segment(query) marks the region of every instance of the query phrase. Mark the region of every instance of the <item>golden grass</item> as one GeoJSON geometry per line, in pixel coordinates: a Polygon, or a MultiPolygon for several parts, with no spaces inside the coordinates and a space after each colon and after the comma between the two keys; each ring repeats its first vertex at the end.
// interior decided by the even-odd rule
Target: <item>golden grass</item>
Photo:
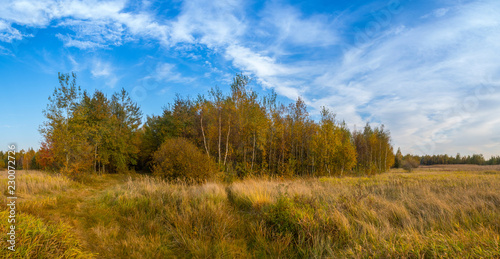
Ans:
{"type": "MultiPolygon", "coordinates": [[[[0,252],[0,258],[93,258],[93,254],[82,250],[80,243],[71,230],[70,226],[61,222],[48,224],[37,218],[29,214],[19,213],[16,218],[16,251],[14,252],[7,249],[7,243],[3,242],[0,252]]],[[[6,233],[9,231],[10,225],[7,221],[8,211],[0,211],[0,217],[2,220],[0,223],[0,233],[6,233]]]]}
{"type": "MultiPolygon", "coordinates": [[[[79,185],[68,179],[60,175],[44,173],[44,172],[31,170],[33,171],[17,171],[16,173],[15,196],[17,197],[16,204],[17,202],[16,210],[21,213],[34,213],[51,208],[56,208],[58,203],[57,199],[57,195],[63,193],[71,188],[75,188],[79,185]]],[[[6,197],[7,195],[7,185],[8,183],[6,170],[5,171],[0,172],[0,186],[3,186],[4,195],[0,196],[0,209],[4,210],[7,209],[6,205],[8,201],[6,197]]]]}
{"type": "MultiPolygon", "coordinates": [[[[48,193],[62,191],[66,190],[69,187],[75,183],[70,180],[58,174],[50,174],[43,172],[34,170],[28,171],[24,171],[20,170],[16,172],[16,194],[19,196],[34,195],[42,193],[48,193]]],[[[7,186],[7,171],[0,171],[0,184],[3,186],[7,186]]]]}
{"type": "MultiPolygon", "coordinates": [[[[79,185],[68,179],[60,175],[46,173],[32,170],[33,171],[17,171],[15,180],[16,212],[16,252],[7,251],[7,243],[0,248],[0,258],[93,258],[92,253],[83,250],[80,242],[69,224],[58,221],[48,222],[32,214],[52,208],[56,208],[58,203],[56,195],[63,193],[71,188],[75,188],[79,185]]],[[[0,233],[7,233],[11,225],[7,220],[9,211],[7,205],[8,201],[6,197],[7,181],[7,172],[3,170],[0,174],[0,184],[5,191],[0,199],[1,204],[0,219],[0,233]]]]}
{"type": "MultiPolygon", "coordinates": [[[[419,169],[413,173],[393,172],[371,177],[318,178],[285,180],[248,179],[227,184],[210,182],[199,185],[170,183],[147,176],[115,177],[102,177],[92,183],[77,184],[65,179],[45,178],[45,173],[35,172],[33,177],[22,177],[27,181],[24,195],[34,201],[26,215],[45,224],[57,222],[74,228],[75,246],[79,251],[92,253],[99,258],[268,258],[367,258],[431,258],[435,257],[456,258],[500,258],[500,174],[489,168],[485,171],[455,171],[419,169]],[[48,183],[31,179],[47,179],[48,183]]],[[[53,235],[57,240],[68,237],[53,235]]]]}

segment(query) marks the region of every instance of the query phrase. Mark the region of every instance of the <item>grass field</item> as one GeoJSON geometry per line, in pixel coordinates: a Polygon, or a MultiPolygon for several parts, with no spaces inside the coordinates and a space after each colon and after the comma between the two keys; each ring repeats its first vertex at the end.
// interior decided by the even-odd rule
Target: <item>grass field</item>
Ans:
{"type": "MultiPolygon", "coordinates": [[[[317,178],[288,180],[248,179],[230,184],[210,183],[199,185],[171,184],[151,177],[135,175],[112,175],[96,176],[82,183],[73,182],[61,176],[40,172],[18,172],[17,179],[17,252],[9,252],[4,241],[0,251],[0,258],[229,258],[440,258],[500,258],[500,173],[499,168],[438,166],[419,169],[412,173],[397,171],[371,177],[317,178]]],[[[1,195],[0,232],[7,233],[7,199],[1,195]]],[[[0,185],[7,186],[6,172],[1,172],[0,185]]]]}

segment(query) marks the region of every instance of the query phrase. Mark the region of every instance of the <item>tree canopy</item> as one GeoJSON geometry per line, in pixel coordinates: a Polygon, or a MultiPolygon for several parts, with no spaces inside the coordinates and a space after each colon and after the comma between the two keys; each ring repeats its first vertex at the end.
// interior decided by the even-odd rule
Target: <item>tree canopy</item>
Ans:
{"type": "Polygon", "coordinates": [[[141,116],[140,108],[130,98],[125,90],[115,94],[109,99],[102,92],[97,90],[91,95],[76,86],[76,74],[59,74],[59,86],[54,91],[44,112],[46,119],[40,130],[44,139],[39,153],[41,154],[40,164],[45,167],[50,167],[73,175],[77,175],[88,171],[103,172],[120,172],[126,170],[131,166],[137,165],[139,149],[141,116]]]}
{"type": "MultiPolygon", "coordinates": [[[[372,174],[387,171],[394,163],[395,159],[389,133],[383,126],[373,128],[367,123],[363,131],[350,131],[344,122],[337,120],[334,113],[323,106],[320,121],[314,121],[309,114],[305,102],[300,98],[288,105],[278,102],[276,92],[260,97],[250,86],[251,79],[241,74],[236,74],[227,94],[219,87],[212,88],[206,95],[200,94],[194,99],[177,96],[173,102],[165,106],[161,115],[146,116],[145,123],[141,126],[142,114],[138,105],[134,103],[124,89],[108,98],[104,93],[98,90],[91,94],[80,89],[76,82],[76,74],[63,74],[59,73],[59,85],[54,91],[44,112],[46,120],[40,129],[44,139],[35,159],[39,167],[59,170],[76,176],[86,172],[122,172],[132,169],[160,172],[164,175],[178,176],[172,163],[180,165],[195,163],[194,158],[177,155],[187,150],[195,155],[197,161],[214,165],[215,171],[223,172],[230,177],[241,177],[251,174],[264,174],[278,176],[305,176],[341,175],[355,173],[372,174]],[[168,147],[168,142],[176,148],[168,147]]],[[[190,172],[208,178],[205,173],[190,172]]],[[[195,166],[191,170],[206,170],[195,166]]]]}

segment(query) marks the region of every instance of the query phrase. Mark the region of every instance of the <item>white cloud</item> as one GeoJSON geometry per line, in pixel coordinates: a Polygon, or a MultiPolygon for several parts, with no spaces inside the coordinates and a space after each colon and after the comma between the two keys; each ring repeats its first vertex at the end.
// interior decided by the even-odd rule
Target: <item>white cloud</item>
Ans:
{"type": "Polygon", "coordinates": [[[235,44],[227,46],[225,54],[226,59],[232,61],[233,65],[241,71],[249,73],[254,76],[261,85],[266,88],[274,88],[278,94],[282,95],[292,100],[296,100],[301,95],[307,104],[311,104],[306,93],[309,88],[307,84],[308,80],[324,70],[317,68],[323,65],[321,61],[319,65],[311,62],[300,62],[288,64],[282,64],[275,59],[268,56],[263,53],[259,53],[254,51],[249,48],[235,44]]]}
{"type": "Polygon", "coordinates": [[[57,34],[56,36],[64,42],[66,47],[76,47],[82,49],[88,49],[101,48],[110,45],[121,45],[124,40],[130,39],[124,34],[125,29],[123,24],[115,22],[97,21],[66,20],[58,23],[57,27],[63,27],[68,28],[75,32],[75,35],[65,35],[57,34]]]}
{"type": "Polygon", "coordinates": [[[98,60],[97,59],[94,63],[93,67],[91,68],[91,72],[94,77],[107,76],[109,76],[111,73],[111,65],[102,61],[98,60]]]}
{"type": "Polygon", "coordinates": [[[171,82],[180,83],[188,83],[194,81],[195,79],[190,77],[184,76],[176,70],[176,66],[175,64],[167,63],[163,63],[165,62],[157,64],[156,68],[152,74],[145,77],[143,80],[147,80],[152,79],[159,81],[171,82]]]}
{"type": "MultiPolygon", "coordinates": [[[[144,11],[137,13],[122,12],[126,5],[124,1],[101,2],[95,1],[86,2],[80,1],[63,1],[58,3],[51,1],[40,2],[36,4],[27,2],[13,3],[7,6],[5,15],[0,18],[9,19],[12,23],[27,24],[43,27],[48,26],[51,20],[58,20],[56,26],[70,29],[73,33],[55,35],[63,41],[66,47],[74,47],[82,49],[90,49],[103,48],[113,45],[121,45],[124,41],[133,40],[132,36],[157,39],[163,46],[172,46],[176,44],[203,44],[216,52],[224,54],[237,68],[252,73],[267,87],[274,87],[286,96],[295,98],[302,92],[292,88],[296,82],[302,83],[302,80],[293,79],[283,81],[284,77],[295,71],[292,67],[279,64],[273,57],[269,56],[267,51],[257,52],[241,43],[247,41],[248,22],[245,17],[245,4],[241,1],[184,1],[180,15],[174,20],[161,25],[158,18],[144,11]],[[30,19],[22,19],[15,17],[33,17],[30,19]]],[[[289,41],[304,45],[311,44],[315,42],[320,45],[330,44],[335,38],[320,16],[302,17],[299,11],[290,7],[279,6],[287,11],[280,15],[273,15],[262,28],[277,22],[275,31],[282,31],[279,41],[289,41]]],[[[274,13],[276,6],[271,6],[263,12],[274,13]]],[[[181,77],[174,74],[169,74],[171,78],[181,77]]]]}
{"type": "Polygon", "coordinates": [[[7,42],[11,42],[14,40],[19,40],[28,35],[24,35],[18,30],[12,27],[11,25],[4,21],[0,20],[0,41],[7,42]]]}
{"type": "Polygon", "coordinates": [[[114,72],[114,68],[112,67],[111,63],[100,60],[98,59],[94,59],[91,64],[90,71],[91,73],[94,78],[104,78],[106,79],[106,83],[109,87],[114,88],[119,80],[118,76],[116,76],[114,72]]]}
{"type": "Polygon", "coordinates": [[[70,54],[68,54],[67,57],[71,64],[72,64],[72,69],[70,70],[74,71],[78,71],[80,70],[80,66],[79,62],[77,62],[74,56],[70,54]]]}
{"type": "Polygon", "coordinates": [[[159,40],[163,44],[168,43],[168,26],[160,24],[151,14],[145,12],[133,14],[121,11],[126,7],[126,1],[78,1],[74,0],[58,1],[45,0],[47,1],[6,1],[2,7],[2,11],[0,15],[0,34],[2,31],[2,27],[6,27],[11,39],[20,39],[26,35],[17,34],[12,28],[10,24],[14,24],[44,28],[49,26],[52,21],[62,20],[57,24],[73,30],[77,35],[59,35],[59,38],[63,40],[67,46],[83,48],[88,48],[103,47],[109,45],[119,45],[126,40],[131,40],[131,37],[140,37],[159,40]],[[128,34],[125,38],[125,30],[128,34]]]}
{"type": "MultiPolygon", "coordinates": [[[[350,104],[355,106],[358,114],[365,112],[370,114],[370,119],[386,124],[393,134],[396,145],[401,146],[404,152],[427,153],[452,153],[460,150],[475,152],[474,146],[482,147],[489,143],[484,139],[472,137],[473,141],[468,142],[469,147],[457,147],[455,143],[469,135],[465,133],[472,127],[483,134],[498,135],[500,130],[490,127],[488,118],[498,115],[499,104],[493,104],[486,108],[483,101],[473,100],[475,89],[483,84],[490,85],[495,84],[487,77],[500,76],[500,65],[494,57],[500,52],[500,20],[497,15],[500,11],[500,6],[495,1],[482,1],[472,3],[450,12],[439,20],[433,20],[404,30],[398,34],[387,35],[383,38],[377,39],[363,46],[352,48],[345,53],[344,58],[336,69],[318,78],[315,83],[329,90],[325,97],[317,102],[324,102],[335,95],[348,96],[350,91],[360,91],[362,98],[335,99],[340,107],[350,104]],[[469,112],[463,112],[465,106],[475,105],[477,101],[477,108],[469,112]],[[352,85],[355,89],[349,91],[346,85],[352,85]],[[479,121],[475,117],[483,117],[479,121]]],[[[485,148],[482,153],[492,152],[485,148]]],[[[350,114],[346,119],[353,121],[350,114]]],[[[360,121],[355,116],[353,122],[360,121]]]]}
{"type": "Polygon", "coordinates": [[[8,49],[0,45],[0,55],[6,55],[8,56],[13,55],[11,50],[8,49]]]}
{"type": "Polygon", "coordinates": [[[326,16],[318,15],[313,15],[309,17],[304,17],[300,11],[290,6],[273,3],[271,3],[266,6],[261,15],[263,18],[260,25],[260,33],[270,36],[274,39],[274,44],[288,44],[303,45],[308,47],[325,46],[330,46],[338,43],[339,38],[336,34],[336,25],[334,21],[330,21],[326,16]]]}
{"type": "Polygon", "coordinates": [[[74,47],[85,50],[88,49],[104,48],[106,46],[102,44],[94,42],[95,41],[81,40],[75,39],[67,35],[57,34],[55,36],[64,42],[64,46],[69,47],[74,47]]]}
{"type": "Polygon", "coordinates": [[[241,36],[246,32],[247,26],[244,19],[245,2],[236,0],[214,1],[197,0],[193,1],[185,1],[183,4],[181,14],[177,17],[176,21],[172,23],[172,40],[175,42],[200,43],[212,48],[216,48],[230,44],[235,42],[237,38],[241,36]]]}
{"type": "Polygon", "coordinates": [[[265,78],[271,76],[281,75],[285,75],[290,74],[291,71],[283,66],[276,63],[274,59],[267,56],[256,53],[252,51],[248,48],[237,45],[230,45],[226,50],[226,58],[232,60],[235,66],[253,73],[260,77],[265,78]]]}
{"type": "Polygon", "coordinates": [[[25,1],[22,0],[18,1],[2,1],[2,7],[1,18],[10,23],[15,23],[19,25],[25,25],[38,27],[42,27],[47,26],[50,22],[52,18],[51,14],[57,7],[57,3],[54,1],[25,1]]]}
{"type": "Polygon", "coordinates": [[[446,15],[446,13],[450,10],[447,8],[441,8],[439,9],[438,9],[434,11],[434,15],[437,17],[441,17],[445,15],[446,15]]]}
{"type": "Polygon", "coordinates": [[[174,71],[175,66],[174,64],[166,63],[162,63],[157,66],[156,71],[156,77],[161,80],[176,82],[180,82],[184,81],[184,79],[181,75],[180,73],[174,71]]]}
{"type": "Polygon", "coordinates": [[[438,18],[446,15],[450,10],[449,8],[440,8],[435,10],[430,13],[423,16],[421,18],[425,19],[431,17],[436,17],[438,18]]]}

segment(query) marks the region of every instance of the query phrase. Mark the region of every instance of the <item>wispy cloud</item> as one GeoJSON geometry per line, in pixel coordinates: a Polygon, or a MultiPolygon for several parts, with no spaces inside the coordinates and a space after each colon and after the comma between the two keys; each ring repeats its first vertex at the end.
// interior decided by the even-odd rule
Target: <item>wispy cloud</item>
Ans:
{"type": "Polygon", "coordinates": [[[423,16],[420,18],[426,19],[424,18],[434,17],[438,17],[438,18],[443,16],[447,14],[448,13],[450,9],[448,8],[440,8],[435,10],[434,10],[430,13],[423,16]]]}
{"type": "Polygon", "coordinates": [[[278,45],[284,47],[283,45],[300,45],[309,47],[328,46],[337,44],[340,39],[336,31],[338,25],[335,20],[323,15],[312,15],[305,18],[301,11],[289,5],[279,4],[275,2],[270,2],[263,10],[260,14],[262,18],[258,30],[262,36],[272,38],[273,45],[278,45]]]}
{"type": "Polygon", "coordinates": [[[97,59],[95,59],[92,63],[90,69],[91,73],[94,78],[104,78],[106,79],[106,83],[109,87],[114,88],[119,80],[118,76],[115,75],[114,70],[111,64],[112,63],[107,62],[97,59]]]}
{"type": "Polygon", "coordinates": [[[58,21],[55,26],[63,26],[75,32],[75,34],[61,35],[57,36],[68,46],[82,48],[86,49],[92,47],[104,47],[110,45],[120,45],[123,41],[132,39],[134,37],[153,38],[165,44],[168,40],[168,26],[163,25],[150,14],[146,12],[138,13],[121,12],[126,6],[126,1],[109,1],[105,2],[99,1],[49,1],[36,2],[32,1],[8,1],[4,4],[0,18],[0,32],[6,31],[6,36],[0,39],[4,41],[25,37],[17,32],[10,26],[13,24],[43,28],[50,26],[52,21],[58,21]]]}
{"type": "Polygon", "coordinates": [[[28,35],[24,35],[18,30],[14,28],[8,23],[4,21],[0,20],[0,41],[7,42],[11,42],[14,40],[19,40],[28,35]]]}
{"type": "Polygon", "coordinates": [[[56,37],[63,41],[65,47],[75,47],[79,49],[87,50],[88,49],[105,48],[106,46],[100,43],[94,41],[88,40],[81,40],[75,39],[68,35],[56,34],[56,37]]]}
{"type": "Polygon", "coordinates": [[[195,78],[184,76],[180,73],[177,71],[176,66],[175,64],[167,63],[163,62],[158,64],[157,64],[156,68],[152,74],[145,77],[143,80],[147,80],[152,79],[159,81],[167,82],[182,83],[187,83],[191,82],[195,80],[195,78]]]}
{"type": "Polygon", "coordinates": [[[5,55],[9,56],[13,55],[11,50],[8,49],[2,46],[0,46],[0,55],[5,55]]]}
{"type": "MultiPolygon", "coordinates": [[[[499,130],[490,128],[491,120],[474,120],[476,116],[492,117],[500,109],[498,105],[485,106],[483,100],[473,100],[475,89],[484,84],[495,86],[495,82],[486,78],[500,75],[500,64],[493,58],[500,50],[500,20],[497,14],[500,10],[498,3],[491,1],[481,1],[465,5],[436,20],[427,21],[361,47],[354,47],[346,52],[340,66],[336,69],[318,78],[315,82],[330,89],[330,93],[324,99],[328,100],[333,95],[348,95],[353,87],[365,98],[347,98],[339,103],[350,103],[358,109],[357,114],[369,113],[372,121],[385,123],[392,130],[396,143],[406,148],[408,152],[425,153],[450,153],[456,148],[449,144],[461,140],[467,128],[484,129],[491,129],[490,134],[500,134],[499,130]],[[470,101],[478,101],[478,106],[472,111],[460,111],[470,101]],[[456,110],[459,115],[453,117],[456,110]]],[[[487,142],[468,143],[472,146],[485,146],[487,142]]],[[[493,92],[497,88],[490,88],[493,92]]]]}
{"type": "Polygon", "coordinates": [[[247,26],[244,20],[245,12],[245,2],[236,0],[216,1],[194,0],[196,1],[187,1],[183,2],[181,13],[172,24],[172,31],[171,35],[174,43],[181,42],[203,44],[213,48],[219,48],[235,42],[235,40],[246,32],[247,26]]]}
{"type": "Polygon", "coordinates": [[[82,49],[87,49],[102,48],[111,45],[118,46],[128,39],[131,39],[124,34],[125,29],[123,24],[115,22],[116,23],[111,23],[104,21],[92,21],[71,20],[67,20],[57,24],[57,26],[71,29],[76,34],[72,35],[66,34],[67,35],[57,34],[56,36],[63,41],[66,47],[76,47],[82,49]]]}

